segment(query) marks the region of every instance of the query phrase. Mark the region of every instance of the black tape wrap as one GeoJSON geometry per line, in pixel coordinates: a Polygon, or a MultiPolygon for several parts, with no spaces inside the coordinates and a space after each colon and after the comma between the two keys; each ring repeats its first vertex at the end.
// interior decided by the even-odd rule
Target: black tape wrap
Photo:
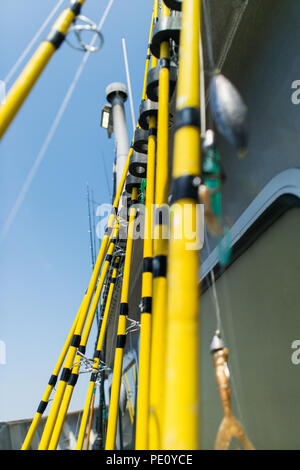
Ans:
{"type": "Polygon", "coordinates": [[[73,388],[76,384],[78,379],[78,374],[72,373],[70,376],[68,383],[68,385],[73,386],[73,388]]]}
{"type": "Polygon", "coordinates": [[[166,277],[167,273],[167,256],[163,255],[160,255],[153,258],[153,276],[154,278],[161,277],[166,277]]]}
{"type": "Polygon", "coordinates": [[[57,380],[57,376],[53,374],[52,374],[49,380],[48,385],[52,386],[53,388],[56,384],[57,380]]]}
{"type": "Polygon", "coordinates": [[[78,352],[82,353],[80,354],[85,354],[86,348],[87,347],[83,345],[79,345],[78,350],[78,352]]]}
{"type": "Polygon", "coordinates": [[[143,297],[141,300],[141,313],[147,313],[151,314],[152,312],[152,297],[143,297]]]}
{"type": "Polygon", "coordinates": [[[90,381],[92,382],[96,382],[98,374],[98,373],[95,372],[91,374],[90,381]]]}
{"type": "Polygon", "coordinates": [[[75,2],[70,6],[70,10],[76,15],[74,16],[78,16],[79,15],[81,11],[82,5],[79,1],[75,2]]]}
{"type": "Polygon", "coordinates": [[[94,358],[99,358],[100,360],[101,354],[101,350],[96,350],[94,354],[94,358]]]}
{"type": "Polygon", "coordinates": [[[120,310],[119,314],[122,315],[128,316],[128,303],[121,303],[120,306],[120,310]]]}
{"type": "Polygon", "coordinates": [[[155,136],[156,138],[157,134],[157,129],[155,128],[149,128],[149,134],[147,135],[151,136],[155,136]]]}
{"type": "Polygon", "coordinates": [[[78,348],[78,347],[80,344],[81,339],[81,335],[76,335],[74,334],[72,338],[71,345],[72,346],[78,348]]]}
{"type": "Polygon", "coordinates": [[[64,41],[65,39],[65,35],[59,31],[54,29],[52,29],[48,35],[45,40],[50,43],[54,46],[56,50],[59,48],[64,41]]]}
{"type": "Polygon", "coordinates": [[[191,107],[187,107],[180,110],[176,111],[175,120],[175,132],[179,130],[180,128],[188,126],[192,126],[195,127],[200,128],[200,112],[199,108],[191,107]]]}
{"type": "Polygon", "coordinates": [[[37,412],[41,414],[43,414],[47,406],[48,402],[42,401],[41,401],[37,409],[37,412]]]}
{"type": "Polygon", "coordinates": [[[146,257],[144,258],[143,259],[143,272],[145,273],[147,272],[152,273],[153,267],[153,261],[152,257],[146,257]]]}
{"type": "Polygon", "coordinates": [[[199,185],[201,181],[199,175],[185,175],[173,180],[173,189],[172,193],[171,204],[174,204],[176,201],[184,199],[191,199],[197,201],[199,200],[198,191],[199,185]]]}
{"type": "Polygon", "coordinates": [[[71,370],[68,368],[64,368],[61,375],[60,379],[61,381],[68,382],[71,374],[71,370]]]}
{"type": "Polygon", "coordinates": [[[119,335],[117,336],[117,340],[116,347],[119,348],[124,348],[126,343],[126,335],[119,335]]]}

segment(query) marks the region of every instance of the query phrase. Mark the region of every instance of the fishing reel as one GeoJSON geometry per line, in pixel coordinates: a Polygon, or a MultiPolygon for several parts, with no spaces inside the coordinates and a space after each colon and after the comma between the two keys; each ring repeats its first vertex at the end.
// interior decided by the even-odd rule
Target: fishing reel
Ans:
{"type": "Polygon", "coordinates": [[[242,425],[233,414],[231,399],[230,372],[228,364],[228,359],[229,351],[225,346],[219,330],[218,329],[215,333],[211,342],[210,349],[213,359],[216,381],[218,388],[224,415],[224,416],[219,426],[215,442],[215,450],[228,450],[230,446],[232,439],[236,438],[245,450],[254,450],[254,446],[248,437],[242,425]]]}
{"type": "Polygon", "coordinates": [[[77,46],[70,41],[67,35],[66,41],[72,49],[78,50],[84,52],[88,52],[90,53],[99,51],[103,47],[104,39],[96,23],[90,19],[82,15],[77,15],[74,25],[70,27],[69,32],[74,32],[75,35],[80,46],[77,46]],[[96,34],[98,38],[98,45],[94,45],[95,39],[93,38],[90,44],[85,43],[82,38],[82,34],[84,31],[88,31],[92,32],[96,34]],[[80,23],[77,23],[79,19],[80,23]]]}

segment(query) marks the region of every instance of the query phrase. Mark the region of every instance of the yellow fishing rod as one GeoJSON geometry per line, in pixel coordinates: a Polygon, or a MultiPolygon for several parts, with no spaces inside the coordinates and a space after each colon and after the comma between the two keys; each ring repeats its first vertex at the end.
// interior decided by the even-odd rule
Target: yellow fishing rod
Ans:
{"type": "MultiPolygon", "coordinates": [[[[153,279],[152,272],[153,243],[152,238],[152,212],[154,201],[155,179],[156,134],[157,132],[157,119],[156,115],[150,115],[149,120],[148,152],[147,161],[147,179],[146,192],[145,215],[144,247],[143,254],[142,295],[141,320],[139,362],[139,376],[137,398],[136,427],[136,433],[135,446],[136,450],[144,450],[148,448],[149,404],[151,342],[152,306],[152,283],[153,279]]],[[[151,37],[153,28],[153,23],[157,21],[159,2],[155,0],[152,18],[151,37]]],[[[157,59],[152,56],[152,67],[157,66],[157,59]]],[[[148,95],[143,95],[145,101],[148,95]]]]}
{"type": "Polygon", "coordinates": [[[183,0],[182,23],[180,42],[180,58],[176,108],[173,165],[172,173],[173,183],[171,210],[171,231],[168,264],[168,310],[166,358],[165,407],[162,449],[197,449],[199,445],[199,390],[198,383],[200,374],[198,357],[199,341],[199,291],[198,283],[199,275],[199,252],[197,248],[197,215],[198,189],[200,182],[200,85],[199,46],[201,1],[197,0],[183,0]],[[178,227],[182,229],[181,236],[175,236],[178,227]]]}
{"type": "Polygon", "coordinates": [[[82,7],[86,0],[78,0],[72,2],[69,7],[65,9],[59,16],[45,40],[40,45],[27,64],[8,93],[5,102],[0,108],[0,139],[1,139],[33,87],[53,55],[63,42],[71,25],[80,13],[82,7]]]}
{"type": "MultiPolygon", "coordinates": [[[[22,446],[22,450],[27,450],[29,449],[33,438],[40,422],[42,415],[46,408],[52,391],[57,382],[57,378],[63,363],[74,335],[75,328],[80,315],[82,305],[81,305],[68,337],[51,376],[37,411],[25,438],[24,442],[22,446]]],[[[105,246],[108,241],[108,237],[115,219],[121,193],[122,193],[125,180],[128,170],[130,158],[134,149],[130,148],[127,159],[118,190],[116,195],[111,214],[109,218],[107,229],[106,233],[102,242],[101,248],[105,246]]]]}
{"type": "MultiPolygon", "coordinates": [[[[96,386],[94,386],[93,390],[93,394],[92,401],[90,406],[90,410],[88,427],[86,439],[86,450],[88,450],[89,449],[90,437],[92,422],[94,414],[94,409],[96,393],[96,386]]],[[[103,318],[103,308],[105,309],[108,293],[110,285],[110,281],[109,283],[107,283],[105,287],[105,291],[103,293],[101,303],[100,315],[99,322],[101,319],[100,325],[102,324],[103,318]]],[[[101,389],[104,385],[102,382],[104,376],[101,374],[100,376],[100,380],[101,386],[99,391],[101,396],[102,391],[101,389]]],[[[100,407],[103,408],[103,404],[102,404],[100,399],[100,407]]],[[[100,330],[98,325],[98,335],[99,337],[100,330]]],[[[101,411],[101,416],[103,412],[103,409],[101,411]]]]}
{"type": "Polygon", "coordinates": [[[86,444],[86,450],[89,450],[90,435],[92,423],[93,418],[94,414],[94,405],[96,393],[96,389],[94,386],[93,390],[93,394],[92,401],[90,408],[90,411],[88,427],[87,433],[86,444]]]}
{"type": "Polygon", "coordinates": [[[153,23],[154,25],[155,20],[158,16],[158,6],[156,6],[156,4],[158,5],[158,0],[155,0],[154,3],[153,13],[152,13],[150,29],[148,43],[146,59],[145,70],[144,78],[143,83],[142,100],[146,100],[147,98],[146,88],[147,86],[147,76],[150,64],[151,57],[151,53],[150,46],[153,28],[153,23]]]}
{"type": "Polygon", "coordinates": [[[77,349],[80,343],[81,335],[91,300],[92,296],[94,292],[99,274],[107,249],[108,242],[113,228],[112,228],[117,214],[120,197],[122,193],[133,149],[132,146],[129,150],[126,162],[115,198],[111,213],[108,222],[106,231],[101,243],[101,245],[87,292],[81,306],[81,314],[76,327],[71,345],[66,359],[65,366],[62,373],[52,405],[47,421],[45,425],[41,441],[39,446],[39,450],[46,450],[48,447],[59,409],[67,384],[71,374],[71,370],[77,349]]]}
{"type": "Polygon", "coordinates": [[[85,296],[82,302],[80,315],[76,326],[71,344],[65,361],[64,368],[61,375],[50,411],[48,418],[46,422],[38,450],[47,450],[59,410],[65,391],[66,387],[71,375],[74,360],[76,353],[81,341],[81,336],[87,316],[91,300],[94,293],[99,273],[106,253],[107,245],[107,239],[104,243],[105,236],[104,236],[90,283],[85,296]]]}
{"type": "Polygon", "coordinates": [[[87,343],[101,294],[104,283],[111,263],[116,242],[116,238],[118,234],[119,227],[117,223],[113,231],[109,248],[100,277],[97,287],[90,310],[78,349],[72,370],[58,414],[49,445],[47,450],[55,450],[58,444],[64,422],[69,406],[72,397],[73,391],[78,379],[81,359],[85,352],[87,343]]]}
{"type": "MultiPolygon", "coordinates": [[[[75,319],[68,337],[51,376],[37,411],[32,422],[22,446],[22,450],[29,450],[33,438],[40,422],[42,415],[46,408],[52,391],[57,382],[57,378],[71,343],[75,343],[78,341],[74,337],[75,328],[82,311],[83,301],[75,319]]],[[[133,150],[132,146],[129,151],[118,190],[117,191],[112,209],[109,219],[106,232],[103,238],[99,252],[99,254],[91,280],[94,284],[99,274],[106,250],[110,233],[111,233],[113,224],[115,220],[120,198],[128,171],[129,163],[133,150]]]]}
{"type": "MultiPolygon", "coordinates": [[[[68,338],[50,379],[37,412],[30,427],[22,447],[23,451],[29,449],[33,438],[43,413],[46,407],[51,393],[56,383],[59,372],[66,355],[71,342],[75,342],[74,336],[75,326],[75,320],[68,338]]],[[[112,229],[112,225],[116,216],[120,198],[128,171],[129,163],[133,150],[132,145],[129,151],[119,187],[116,194],[112,210],[107,227],[107,231],[102,241],[101,247],[100,249],[102,261],[104,257],[103,252],[107,247],[109,234],[112,229]]],[[[10,120],[5,129],[3,118],[1,117],[4,112],[4,106],[2,106],[0,112],[0,138],[2,136],[10,122],[10,120]],[[1,134],[1,129],[3,129],[3,133],[1,134]]],[[[70,10],[78,15],[80,11],[79,4],[83,4],[85,0],[73,3],[70,10]]],[[[94,273],[98,271],[99,272],[101,268],[98,256],[91,282],[94,281],[95,276],[94,273]]],[[[56,25],[52,29],[54,35],[55,27],[58,27],[63,17],[65,18],[66,9],[55,24],[56,25]]],[[[76,320],[77,321],[79,317],[79,312],[81,312],[84,302],[82,304],[77,315],[76,320]]],[[[25,99],[31,88],[30,86],[23,99],[25,99]]],[[[6,105],[10,102],[7,96],[6,105]]],[[[12,89],[14,89],[17,84],[18,80],[12,89]]],[[[27,74],[24,70],[24,76],[27,76],[27,74]]],[[[147,68],[145,71],[145,77],[147,73],[147,68]]],[[[89,299],[86,304],[89,304],[89,299]]],[[[8,114],[8,107],[6,112],[8,114]]],[[[74,350],[73,353],[75,355],[74,350]]]]}
{"type": "Polygon", "coordinates": [[[142,286],[141,328],[140,335],[139,368],[139,375],[137,401],[136,430],[136,439],[135,446],[137,450],[144,450],[148,448],[148,426],[149,404],[150,372],[150,365],[152,310],[152,258],[153,254],[152,237],[152,212],[154,201],[155,167],[156,137],[156,117],[151,115],[149,125],[147,172],[146,201],[144,242],[143,263],[142,286]]]}
{"type": "Polygon", "coordinates": [[[80,310],[79,310],[74,321],[70,331],[57,362],[55,366],[52,374],[48,383],[45,391],[36,413],[30,426],[23,444],[21,450],[27,450],[29,449],[38,426],[49,401],[50,396],[55,385],[56,385],[57,379],[68,350],[71,343],[77,322],[80,314],[80,310]]]}
{"type": "Polygon", "coordinates": [[[94,354],[93,367],[94,371],[91,375],[86,399],[81,421],[77,443],[76,450],[82,450],[84,442],[85,435],[88,418],[90,410],[91,402],[93,396],[95,385],[98,375],[98,369],[100,362],[101,353],[102,349],[107,326],[108,319],[110,308],[115,286],[119,264],[119,257],[116,257],[113,266],[113,271],[109,286],[108,295],[106,301],[105,308],[102,321],[98,339],[96,349],[94,354]]]}
{"type": "Polygon", "coordinates": [[[128,230],[127,237],[123,276],[118,326],[117,335],[117,340],[115,354],[111,395],[109,411],[106,443],[105,450],[113,450],[115,447],[116,432],[119,407],[119,400],[122,371],[123,357],[126,338],[126,320],[128,313],[128,303],[129,285],[131,269],[131,263],[136,213],[137,193],[137,187],[140,183],[136,183],[132,188],[131,198],[132,198],[129,214],[128,230]]]}
{"type": "MultiPolygon", "coordinates": [[[[149,37],[147,52],[145,68],[144,74],[143,87],[142,99],[146,100],[147,96],[146,91],[147,80],[147,76],[149,68],[150,58],[150,41],[153,29],[153,24],[158,20],[159,2],[158,0],[154,0],[154,7],[151,22],[149,37]]],[[[151,334],[151,330],[149,330],[149,315],[145,315],[144,319],[147,324],[144,329],[145,333],[142,340],[143,345],[146,345],[146,342],[150,343],[151,334]]],[[[155,165],[155,133],[154,131],[151,139],[149,136],[150,148],[151,150],[152,160],[150,163],[150,167],[155,165]]],[[[156,126],[156,119],[154,118],[150,118],[149,128],[150,128],[150,122],[153,132],[156,126]]],[[[151,199],[150,193],[154,191],[154,189],[151,190],[151,182],[149,188],[145,190],[148,191],[148,196],[146,196],[150,201],[151,199]]],[[[109,444],[109,441],[105,444],[110,445],[115,446],[115,437],[111,439],[109,444]],[[111,443],[113,439],[113,444],[111,443]]],[[[152,290],[149,283],[149,275],[147,288],[144,288],[144,292],[150,289],[152,290]]],[[[152,57],[152,66],[154,67],[156,64],[156,59],[152,57]]],[[[145,351],[145,354],[149,356],[150,352],[145,351]]],[[[151,246],[152,244],[152,235],[150,234],[151,246]]],[[[148,224],[149,229],[151,230],[151,222],[150,225],[148,224]]],[[[149,164],[149,154],[148,156],[148,161],[147,168],[149,164]]],[[[144,356],[143,351],[141,356],[144,356]]],[[[149,212],[151,213],[152,207],[149,212]]],[[[153,179],[153,185],[154,183],[154,177],[153,179]]],[[[148,249],[150,246],[148,243],[148,249]]],[[[152,133],[152,131],[149,132],[152,133]]],[[[152,278],[151,281],[152,284],[152,278]]],[[[147,397],[146,400],[147,403],[147,397]]]]}
{"type": "MultiPolygon", "coordinates": [[[[167,259],[168,251],[167,226],[168,208],[166,211],[168,200],[168,159],[169,115],[169,81],[170,53],[168,40],[160,43],[159,76],[159,84],[157,132],[157,150],[155,203],[156,207],[154,222],[153,263],[153,306],[152,331],[150,382],[150,404],[149,427],[149,449],[160,449],[161,444],[160,440],[162,431],[163,401],[165,347],[167,291],[167,259]]],[[[170,15],[170,9],[162,4],[161,16],[164,18],[170,15]]]]}

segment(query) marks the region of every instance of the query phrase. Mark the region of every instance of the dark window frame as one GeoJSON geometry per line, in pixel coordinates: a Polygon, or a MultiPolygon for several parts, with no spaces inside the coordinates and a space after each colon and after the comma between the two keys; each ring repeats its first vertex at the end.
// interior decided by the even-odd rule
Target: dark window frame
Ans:
{"type": "MultiPolygon", "coordinates": [[[[300,197],[290,193],[286,193],[281,195],[271,203],[246,231],[232,246],[232,255],[229,263],[225,266],[223,266],[218,262],[213,266],[212,270],[214,274],[215,280],[221,277],[240,256],[269,228],[284,214],[291,209],[296,208],[300,208],[300,197]]],[[[200,282],[201,288],[201,296],[212,286],[211,277],[211,269],[200,282]]]]}

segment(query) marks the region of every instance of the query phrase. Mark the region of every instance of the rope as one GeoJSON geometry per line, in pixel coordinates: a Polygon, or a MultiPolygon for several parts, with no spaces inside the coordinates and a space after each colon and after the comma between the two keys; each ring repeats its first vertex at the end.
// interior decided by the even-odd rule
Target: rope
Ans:
{"type": "MultiPolygon", "coordinates": [[[[92,51],[87,51],[84,55],[79,67],[59,109],[55,117],[50,129],[33,165],[30,170],[17,198],[14,205],[9,214],[0,235],[0,243],[3,241],[9,230],[23,202],[37,172],[43,160],[54,135],[63,116],[83,71],[90,55],[92,51]]],[[[110,0],[98,25],[98,30],[101,29],[105,20],[114,1],[115,0],[110,0]]],[[[94,34],[90,44],[91,48],[93,46],[97,38],[97,34],[94,34]]]]}

